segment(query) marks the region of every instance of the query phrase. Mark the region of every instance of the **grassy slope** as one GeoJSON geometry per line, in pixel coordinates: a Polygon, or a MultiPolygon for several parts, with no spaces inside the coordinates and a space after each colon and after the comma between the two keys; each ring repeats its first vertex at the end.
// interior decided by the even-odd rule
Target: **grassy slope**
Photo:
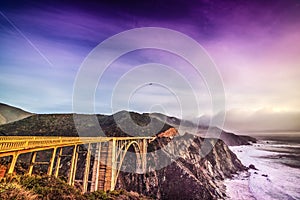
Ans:
{"type": "Polygon", "coordinates": [[[91,118],[91,115],[80,115],[80,122],[75,126],[73,114],[37,114],[21,120],[11,123],[0,126],[0,131],[8,135],[17,135],[56,136],[78,136],[78,132],[76,128],[85,134],[80,136],[99,136],[99,124],[106,135],[109,136],[137,136],[141,135],[145,136],[154,135],[171,127],[171,126],[160,121],[156,119],[152,119],[151,126],[147,126],[151,119],[148,114],[139,114],[131,112],[129,116],[127,111],[123,111],[112,115],[107,116],[103,115],[98,115],[96,116],[99,123],[93,123],[93,118],[91,118]],[[144,128],[135,127],[130,125],[130,120],[135,120],[133,121],[144,128]],[[118,123],[123,124],[123,127],[127,130],[123,130],[116,124],[118,123]],[[162,127],[158,130],[156,130],[156,127],[162,127]]]}
{"type": "Polygon", "coordinates": [[[1,103],[0,104],[0,125],[3,124],[9,123],[15,121],[26,118],[27,117],[32,115],[32,113],[27,112],[21,109],[11,106],[1,103]]]}
{"type": "MultiPolygon", "coordinates": [[[[171,117],[156,113],[151,115],[147,114],[140,114],[132,112],[122,111],[111,115],[83,115],[63,114],[39,114],[33,115],[24,119],[0,126],[0,133],[7,135],[19,135],[26,136],[24,135],[47,136],[78,136],[78,131],[81,136],[105,136],[152,136],[164,131],[172,127],[178,128],[180,125],[183,132],[189,132],[192,130],[199,130],[198,135],[204,138],[208,127],[199,127],[191,122],[171,117]],[[74,118],[79,119],[76,123],[75,127],[74,118]],[[104,134],[100,133],[100,127],[104,134]],[[205,134],[201,135],[201,129],[205,134]],[[133,119],[134,123],[130,123],[133,119]],[[122,128],[119,127],[120,123],[122,128]]],[[[221,138],[228,146],[245,145],[256,141],[256,139],[251,137],[241,136],[215,128],[211,130],[216,133],[216,138],[221,138]]]]}

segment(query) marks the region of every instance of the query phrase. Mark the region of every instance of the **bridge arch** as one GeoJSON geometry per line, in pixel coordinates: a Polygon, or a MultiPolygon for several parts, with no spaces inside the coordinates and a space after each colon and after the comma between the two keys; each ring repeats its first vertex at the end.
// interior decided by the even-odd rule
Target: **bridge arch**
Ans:
{"type": "Polygon", "coordinates": [[[140,141],[140,143],[136,141],[129,141],[131,142],[126,142],[116,149],[118,150],[118,151],[116,155],[116,160],[118,164],[116,167],[115,183],[114,181],[113,186],[115,188],[119,174],[122,169],[123,163],[126,156],[129,151],[130,147],[133,147],[136,158],[136,164],[135,162],[136,171],[137,173],[142,172],[144,171],[143,166],[144,166],[143,163],[147,162],[144,159],[143,153],[144,154],[142,145],[143,145],[140,141]]]}

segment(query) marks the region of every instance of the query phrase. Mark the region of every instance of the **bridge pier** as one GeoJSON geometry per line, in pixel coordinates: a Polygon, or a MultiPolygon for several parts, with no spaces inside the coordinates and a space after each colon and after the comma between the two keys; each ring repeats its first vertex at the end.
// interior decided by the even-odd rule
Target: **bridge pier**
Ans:
{"type": "Polygon", "coordinates": [[[101,144],[100,142],[96,144],[95,152],[94,157],[94,161],[92,170],[93,170],[92,174],[91,187],[90,191],[92,192],[96,191],[98,187],[99,175],[100,162],[101,148],[101,144]]]}
{"type": "Polygon", "coordinates": [[[11,163],[9,167],[8,174],[13,174],[17,160],[19,156],[18,152],[16,152],[12,155],[12,159],[11,163]]]}
{"type": "Polygon", "coordinates": [[[54,164],[56,156],[57,148],[55,147],[52,152],[51,158],[50,159],[50,163],[48,167],[47,175],[51,176],[53,171],[54,164]]]}
{"type": "Polygon", "coordinates": [[[112,154],[111,158],[112,156],[111,165],[111,172],[110,189],[111,191],[115,189],[116,178],[117,172],[117,165],[116,150],[117,152],[116,145],[116,140],[115,137],[112,141],[111,146],[112,144],[112,151],[111,156],[112,154]]]}
{"type": "Polygon", "coordinates": [[[59,153],[57,158],[55,170],[54,176],[57,178],[59,174],[59,170],[61,162],[61,159],[63,151],[63,147],[60,147],[59,153]]]}
{"type": "Polygon", "coordinates": [[[74,185],[75,178],[78,158],[78,145],[75,145],[74,147],[72,156],[71,161],[70,170],[69,175],[68,182],[70,185],[74,185]]]}
{"type": "Polygon", "coordinates": [[[148,148],[147,140],[145,139],[143,139],[142,142],[141,154],[142,162],[142,173],[146,173],[147,167],[147,156],[146,158],[147,154],[147,146],[148,148]]]}
{"type": "Polygon", "coordinates": [[[30,163],[28,173],[28,175],[32,175],[33,170],[36,159],[37,152],[32,152],[30,163]]]}
{"type": "Polygon", "coordinates": [[[83,180],[83,191],[86,192],[87,192],[89,179],[90,166],[91,154],[91,146],[92,146],[90,142],[88,145],[88,147],[86,155],[85,164],[85,168],[83,180]]]}

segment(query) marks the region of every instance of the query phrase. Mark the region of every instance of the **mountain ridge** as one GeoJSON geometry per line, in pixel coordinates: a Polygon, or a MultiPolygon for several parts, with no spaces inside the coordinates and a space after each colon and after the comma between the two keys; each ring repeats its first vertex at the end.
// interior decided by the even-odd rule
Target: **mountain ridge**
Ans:
{"type": "Polygon", "coordinates": [[[205,138],[209,128],[210,133],[210,137],[218,138],[222,140],[229,146],[246,145],[256,142],[255,138],[248,136],[243,136],[228,132],[216,127],[210,127],[202,124],[198,125],[191,121],[177,118],[172,116],[168,116],[160,113],[140,113],[123,110],[110,115],[96,114],[97,115],[85,114],[76,114],[72,113],[64,114],[35,114],[27,112],[21,109],[6,105],[7,104],[0,104],[0,113],[10,113],[10,116],[18,116],[19,118],[15,117],[13,121],[0,125],[0,132],[4,135],[16,135],[23,136],[27,135],[44,136],[116,136],[122,137],[127,136],[154,136],[173,127],[178,129],[180,135],[188,133],[203,137],[205,138]],[[103,130],[102,134],[99,133],[103,130]]]}

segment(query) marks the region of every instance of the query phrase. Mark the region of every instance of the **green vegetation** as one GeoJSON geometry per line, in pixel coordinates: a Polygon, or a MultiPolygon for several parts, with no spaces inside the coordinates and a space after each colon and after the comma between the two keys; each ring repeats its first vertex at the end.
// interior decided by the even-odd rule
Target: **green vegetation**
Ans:
{"type": "Polygon", "coordinates": [[[54,177],[44,176],[29,176],[23,175],[21,176],[6,176],[0,180],[0,199],[6,200],[53,200],[51,199],[60,200],[107,200],[122,199],[127,200],[150,199],[133,192],[128,192],[124,190],[119,190],[108,192],[98,191],[84,194],[78,189],[69,185],[64,181],[54,177]]]}
{"type": "Polygon", "coordinates": [[[99,132],[98,125],[100,125],[104,133],[108,136],[117,136],[121,137],[126,136],[149,136],[154,135],[169,129],[172,126],[155,118],[151,118],[148,114],[140,114],[132,112],[123,111],[110,115],[96,115],[99,123],[95,124],[94,119],[87,115],[79,115],[73,116],[73,114],[36,114],[21,120],[0,126],[0,133],[4,133],[6,135],[29,136],[78,136],[77,128],[88,135],[84,136],[99,136],[99,132]],[[137,128],[137,126],[131,126],[132,120],[142,128],[137,128]],[[75,126],[74,117],[80,119],[75,126]],[[126,132],[124,132],[118,125],[120,123],[126,132]],[[157,127],[160,127],[159,131],[157,127]]]}
{"type": "Polygon", "coordinates": [[[5,176],[0,182],[0,199],[16,199],[14,200],[28,199],[83,199],[80,191],[70,186],[63,181],[54,177],[42,176],[5,176]]]}

